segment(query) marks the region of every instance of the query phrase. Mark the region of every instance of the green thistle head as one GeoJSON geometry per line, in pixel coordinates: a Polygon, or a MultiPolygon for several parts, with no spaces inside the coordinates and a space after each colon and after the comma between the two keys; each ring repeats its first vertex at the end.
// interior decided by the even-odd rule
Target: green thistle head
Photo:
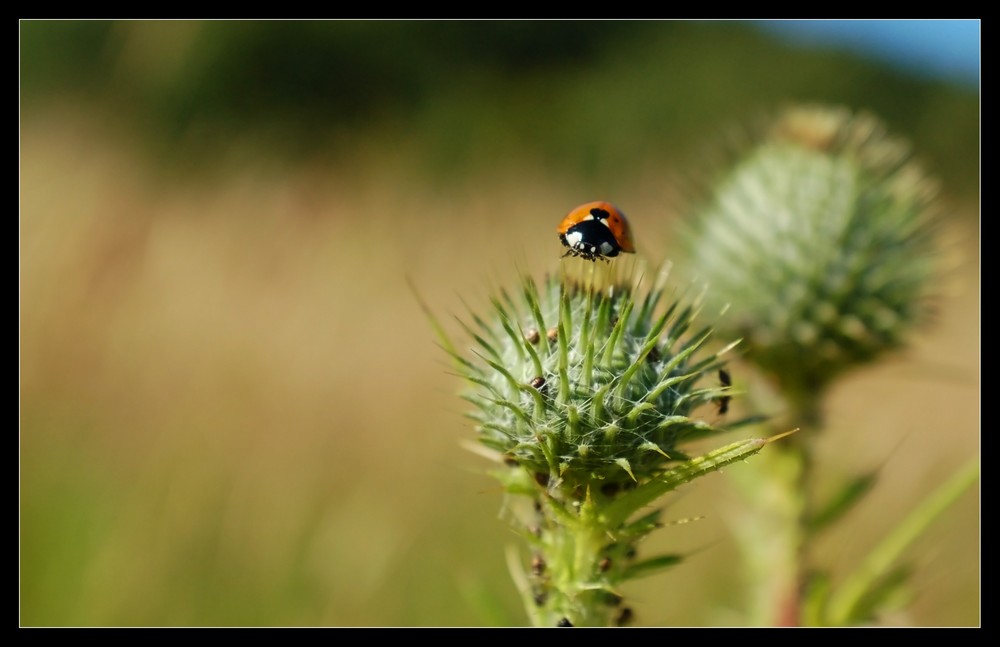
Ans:
{"type": "Polygon", "coordinates": [[[684,458],[679,445],[714,429],[711,425],[692,416],[697,409],[727,395],[717,376],[723,360],[705,348],[712,332],[706,327],[692,332],[695,305],[674,302],[661,311],[662,287],[644,291],[628,284],[614,284],[599,290],[566,279],[547,278],[540,290],[532,279],[523,280],[519,302],[504,293],[494,300],[490,323],[474,315],[475,327],[465,326],[477,344],[472,356],[460,360],[464,376],[473,386],[464,396],[473,406],[480,442],[498,452],[505,464],[522,469],[553,491],[579,498],[591,485],[606,494],[648,479],[661,472],[669,461],[684,458]]]}
{"type": "Polygon", "coordinates": [[[930,282],[935,273],[933,198],[937,187],[916,167],[904,142],[889,137],[876,119],[833,108],[794,108],[778,116],[760,143],[746,152],[721,180],[717,181],[696,222],[697,231],[689,241],[695,268],[708,283],[713,300],[731,305],[731,311],[719,327],[744,338],[748,358],[779,379],[786,392],[817,393],[841,372],[901,345],[910,329],[926,317],[930,282]]]}
{"type": "Polygon", "coordinates": [[[668,300],[661,282],[647,288],[608,279],[603,268],[590,268],[590,282],[547,278],[540,287],[530,278],[523,279],[516,299],[504,292],[492,299],[492,312],[487,318],[471,313],[471,323],[462,325],[475,344],[470,353],[459,353],[437,323],[438,334],[469,387],[463,396],[472,404],[481,449],[499,465],[494,472],[509,496],[505,508],[511,522],[532,548],[531,558],[511,568],[534,624],[544,626],[602,626],[627,622],[632,612],[622,605],[621,583],[675,566],[683,557],[677,553],[637,559],[637,543],[660,525],[660,511],[646,508],[664,494],[688,482],[757,453],[770,440],[754,439],[737,442],[691,459],[684,454],[683,444],[728,430],[695,417],[700,407],[718,420],[731,392],[727,379],[720,379],[723,351],[709,350],[710,327],[694,328],[696,304],[668,300]]]}

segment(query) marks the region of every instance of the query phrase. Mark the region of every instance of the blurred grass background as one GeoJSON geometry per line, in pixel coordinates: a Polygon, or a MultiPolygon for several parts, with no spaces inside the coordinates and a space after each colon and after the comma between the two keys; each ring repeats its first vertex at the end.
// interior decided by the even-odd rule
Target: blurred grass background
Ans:
{"type": "MultiPolygon", "coordinates": [[[[591,199],[612,199],[630,215],[641,254],[657,262],[675,253],[676,183],[705,163],[728,129],[788,101],[828,102],[872,111],[912,144],[943,186],[955,266],[937,323],[897,359],[854,374],[833,393],[825,449],[831,475],[886,465],[873,497],[821,546],[820,560],[846,571],[914,505],[979,449],[979,88],[916,75],[829,48],[787,44],[747,22],[23,21],[20,25],[20,625],[437,626],[517,624],[525,621],[502,555],[513,538],[498,517],[500,492],[458,440],[473,437],[454,379],[407,282],[445,319],[469,304],[481,310],[494,286],[513,286],[519,270],[539,275],[559,267],[555,225],[571,207],[591,199]]],[[[708,478],[671,503],[669,518],[706,516],[705,520],[661,530],[654,549],[699,552],[677,570],[632,589],[639,625],[739,625],[739,570],[725,521],[728,482],[708,478]]],[[[979,495],[972,491],[912,549],[919,593],[908,613],[887,619],[887,624],[964,626],[980,624],[979,495]]]]}

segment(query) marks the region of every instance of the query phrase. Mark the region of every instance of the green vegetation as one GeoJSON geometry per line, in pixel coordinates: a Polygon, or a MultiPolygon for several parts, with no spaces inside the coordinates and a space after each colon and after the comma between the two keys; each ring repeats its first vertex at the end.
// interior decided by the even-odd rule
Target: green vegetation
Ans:
{"type": "Polygon", "coordinates": [[[937,165],[952,192],[977,192],[979,103],[976,91],[901,76],[841,53],[788,49],[741,23],[653,21],[388,21],[48,22],[30,21],[21,23],[21,81],[25,107],[69,91],[101,104],[154,142],[158,153],[183,164],[217,161],[234,139],[255,141],[270,155],[353,154],[374,135],[400,144],[450,178],[455,172],[490,171],[499,161],[529,157],[587,180],[624,181],[641,164],[688,163],[723,126],[740,123],[783,102],[803,100],[863,107],[879,115],[937,165]]]}

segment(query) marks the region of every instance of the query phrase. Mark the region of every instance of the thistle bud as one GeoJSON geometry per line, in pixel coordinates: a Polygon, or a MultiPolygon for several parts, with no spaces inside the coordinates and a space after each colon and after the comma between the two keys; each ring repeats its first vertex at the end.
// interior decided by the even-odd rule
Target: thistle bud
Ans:
{"type": "Polygon", "coordinates": [[[937,186],[916,166],[905,143],[886,134],[884,127],[871,116],[831,108],[792,108],[779,116],[756,145],[745,152],[711,191],[696,217],[696,233],[688,240],[694,267],[707,282],[712,301],[732,307],[719,329],[744,338],[748,358],[778,378],[788,392],[817,393],[843,371],[900,346],[913,327],[927,318],[930,281],[935,273],[934,198],[937,186]]]}
{"type": "Polygon", "coordinates": [[[609,626],[616,618],[610,599],[621,601],[620,583],[677,565],[683,557],[672,553],[634,561],[638,541],[660,526],[659,511],[645,509],[659,497],[681,485],[758,452],[768,441],[756,439],[737,442],[692,459],[685,454],[685,443],[728,430],[700,418],[702,414],[718,419],[717,403],[731,393],[717,378],[725,363],[721,356],[729,347],[712,350],[710,326],[696,327],[697,302],[666,302],[668,294],[661,282],[647,288],[611,280],[602,287],[565,278],[547,278],[540,288],[532,279],[523,279],[517,300],[504,292],[491,300],[492,312],[486,317],[471,313],[472,324],[462,323],[475,345],[470,353],[460,353],[442,333],[443,342],[469,387],[463,397],[472,404],[478,439],[497,464],[493,474],[504,484],[510,521],[532,548],[529,563],[512,566],[533,623],[539,626],[609,626]]]}

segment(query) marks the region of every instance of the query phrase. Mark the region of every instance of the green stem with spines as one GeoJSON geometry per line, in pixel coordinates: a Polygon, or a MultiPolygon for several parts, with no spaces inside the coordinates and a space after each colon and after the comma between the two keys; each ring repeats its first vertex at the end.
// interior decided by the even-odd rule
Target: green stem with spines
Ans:
{"type": "Polygon", "coordinates": [[[687,438],[725,432],[692,416],[699,407],[730,392],[718,385],[715,373],[725,363],[707,347],[711,329],[706,326],[687,336],[698,307],[669,303],[657,314],[663,286],[655,287],[636,303],[636,286],[611,282],[610,273],[581,284],[548,281],[544,295],[530,278],[521,281],[523,309],[505,292],[490,300],[494,323],[472,315],[476,329],[462,323],[474,344],[471,360],[456,352],[454,344],[442,338],[442,344],[472,389],[465,397],[477,410],[469,417],[477,423],[481,441],[505,467],[494,473],[511,499],[527,499],[531,508],[513,521],[534,551],[523,574],[518,576],[531,619],[539,624],[608,625],[622,611],[614,606],[621,601],[620,586],[633,577],[645,576],[679,563],[681,555],[660,555],[633,562],[636,544],[658,527],[658,514],[641,510],[681,485],[757,453],[768,441],[759,439],[736,442],[692,459],[676,446],[687,438]]]}

